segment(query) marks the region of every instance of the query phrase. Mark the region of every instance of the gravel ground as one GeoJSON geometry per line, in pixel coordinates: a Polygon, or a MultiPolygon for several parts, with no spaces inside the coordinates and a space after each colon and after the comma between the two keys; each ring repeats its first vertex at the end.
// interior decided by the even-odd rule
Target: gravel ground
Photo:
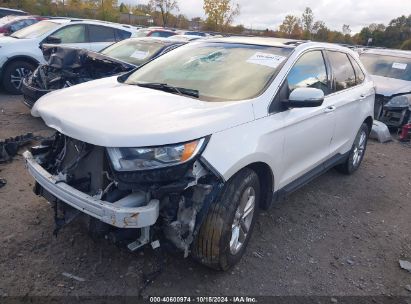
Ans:
{"type": "MultiPolygon", "coordinates": [[[[247,251],[240,263],[229,272],[221,273],[207,269],[179,255],[167,255],[167,262],[162,274],[144,291],[144,295],[319,295],[334,296],[393,295],[410,296],[407,285],[411,285],[411,274],[399,267],[399,259],[411,260],[411,147],[397,142],[381,144],[371,140],[362,167],[353,176],[344,176],[332,170],[277,204],[267,212],[261,214],[247,251]]],[[[80,223],[73,223],[63,229],[56,239],[52,234],[53,224],[52,210],[45,200],[34,195],[32,191],[33,180],[25,170],[23,159],[19,154],[12,163],[0,164],[0,177],[7,179],[7,185],[0,190],[0,295],[20,296],[55,295],[137,295],[142,284],[141,276],[143,269],[153,261],[153,254],[149,251],[132,253],[105,240],[93,240],[80,223]],[[82,282],[62,276],[63,271],[86,279],[82,282]]],[[[0,138],[19,135],[28,132],[45,135],[51,133],[40,119],[33,118],[17,96],[0,95],[0,138]]]]}

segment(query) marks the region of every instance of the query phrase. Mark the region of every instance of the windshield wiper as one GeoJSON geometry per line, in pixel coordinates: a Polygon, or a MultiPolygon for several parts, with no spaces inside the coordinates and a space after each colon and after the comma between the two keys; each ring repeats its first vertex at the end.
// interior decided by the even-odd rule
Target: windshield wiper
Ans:
{"type": "Polygon", "coordinates": [[[145,82],[139,82],[135,84],[141,87],[144,87],[159,90],[160,90],[172,93],[176,93],[180,95],[184,95],[192,97],[199,98],[199,91],[194,89],[185,88],[172,86],[165,83],[145,82]]]}

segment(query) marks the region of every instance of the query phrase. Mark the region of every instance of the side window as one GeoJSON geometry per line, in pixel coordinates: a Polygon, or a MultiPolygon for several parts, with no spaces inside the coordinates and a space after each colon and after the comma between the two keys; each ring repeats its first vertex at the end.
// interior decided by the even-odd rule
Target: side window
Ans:
{"type": "Polygon", "coordinates": [[[86,42],[85,26],[83,25],[69,25],[59,30],[52,34],[53,37],[56,37],[61,39],[61,43],[82,43],[86,42]]]}
{"type": "Polygon", "coordinates": [[[116,41],[115,37],[115,33],[113,28],[103,26],[93,25],[89,25],[88,28],[89,28],[89,32],[90,42],[112,42],[116,41]]]}
{"type": "Polygon", "coordinates": [[[352,87],[356,85],[356,79],[354,70],[352,65],[347,55],[347,54],[339,52],[333,51],[327,51],[328,56],[330,61],[334,76],[335,86],[335,91],[340,91],[352,87]]]}
{"type": "Polygon", "coordinates": [[[130,38],[131,34],[132,33],[122,30],[116,29],[116,41],[124,40],[125,39],[130,38]]]}
{"type": "Polygon", "coordinates": [[[326,68],[323,56],[321,51],[312,51],[301,56],[292,68],[287,77],[288,89],[289,94],[296,88],[303,88],[308,87],[321,89],[324,93],[326,95],[330,93],[326,68]]]}
{"type": "Polygon", "coordinates": [[[355,73],[356,77],[356,84],[360,84],[364,82],[365,78],[365,76],[357,61],[355,60],[350,56],[349,57],[351,62],[354,68],[355,73]]]}

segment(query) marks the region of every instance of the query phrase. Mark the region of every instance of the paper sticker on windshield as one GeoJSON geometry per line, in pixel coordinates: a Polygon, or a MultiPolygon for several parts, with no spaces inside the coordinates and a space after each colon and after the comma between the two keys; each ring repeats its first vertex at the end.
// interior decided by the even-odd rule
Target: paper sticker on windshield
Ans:
{"type": "Polygon", "coordinates": [[[407,64],[403,63],[398,63],[395,62],[392,64],[392,68],[396,69],[405,70],[407,68],[407,64]]]}
{"type": "Polygon", "coordinates": [[[286,58],[287,57],[271,54],[269,53],[257,52],[246,61],[249,63],[257,64],[267,66],[273,68],[277,68],[286,58]]]}
{"type": "Polygon", "coordinates": [[[144,59],[148,57],[149,53],[148,51],[141,51],[137,50],[131,54],[130,57],[137,59],[144,59]]]}

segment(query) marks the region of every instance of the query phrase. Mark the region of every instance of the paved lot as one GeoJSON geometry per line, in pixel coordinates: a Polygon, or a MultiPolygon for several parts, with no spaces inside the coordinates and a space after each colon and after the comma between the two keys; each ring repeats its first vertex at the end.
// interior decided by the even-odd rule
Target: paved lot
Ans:
{"type": "MultiPolygon", "coordinates": [[[[261,215],[247,252],[237,267],[226,273],[214,272],[180,256],[168,255],[164,272],[145,290],[144,295],[370,295],[411,295],[404,286],[411,285],[411,274],[399,268],[398,259],[411,260],[411,147],[397,142],[382,144],[371,141],[363,165],[354,176],[343,176],[333,170],[306,186],[261,215]]],[[[21,155],[17,156],[12,163],[0,165],[0,177],[7,178],[8,184],[0,190],[0,295],[136,295],[141,287],[141,276],[143,269],[154,259],[150,252],[131,253],[104,240],[92,240],[82,226],[76,223],[63,229],[57,238],[52,236],[53,221],[51,207],[42,199],[32,193],[33,179],[26,173],[21,155]],[[82,282],[64,277],[64,271],[86,279],[82,282]]],[[[51,133],[40,120],[32,117],[16,96],[0,95],[0,139],[28,132],[45,135],[51,133]]]]}

